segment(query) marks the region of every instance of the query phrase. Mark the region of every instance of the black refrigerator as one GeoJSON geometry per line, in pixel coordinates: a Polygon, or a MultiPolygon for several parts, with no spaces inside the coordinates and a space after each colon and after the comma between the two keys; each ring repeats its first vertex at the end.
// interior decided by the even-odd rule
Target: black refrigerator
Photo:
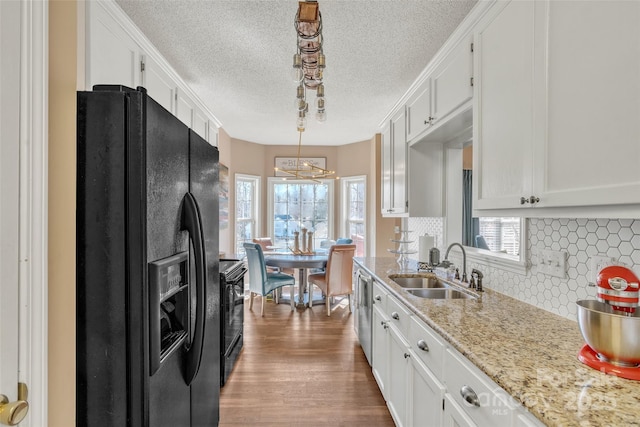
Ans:
{"type": "Polygon", "coordinates": [[[218,188],[218,150],[195,133],[146,94],[146,89],[104,85],[77,94],[77,279],[76,426],[217,427],[219,419],[220,368],[220,324],[218,188]]]}

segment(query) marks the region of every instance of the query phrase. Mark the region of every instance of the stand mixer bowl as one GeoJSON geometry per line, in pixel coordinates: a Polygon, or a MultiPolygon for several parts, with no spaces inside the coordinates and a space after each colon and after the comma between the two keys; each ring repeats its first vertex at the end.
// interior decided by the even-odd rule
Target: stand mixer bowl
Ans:
{"type": "Polygon", "coordinates": [[[577,316],[581,333],[587,344],[595,351],[602,360],[618,366],[636,366],[640,364],[640,310],[636,310],[635,313],[629,314],[616,310],[609,304],[594,300],[577,300],[578,311],[577,316]]]}

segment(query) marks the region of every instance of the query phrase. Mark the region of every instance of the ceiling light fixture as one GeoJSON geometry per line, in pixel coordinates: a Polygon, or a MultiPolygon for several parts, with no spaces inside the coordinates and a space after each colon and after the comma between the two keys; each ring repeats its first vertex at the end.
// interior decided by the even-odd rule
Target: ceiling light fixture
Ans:
{"type": "Polygon", "coordinates": [[[296,95],[295,106],[297,113],[297,128],[300,133],[306,129],[306,115],[308,111],[308,104],[306,98],[306,90],[316,90],[316,99],[315,103],[316,111],[315,117],[318,122],[322,123],[326,121],[326,115],[323,78],[326,64],[323,49],[322,18],[317,1],[313,0],[300,1],[294,23],[297,35],[297,51],[293,57],[292,79],[298,85],[296,95]]]}
{"type": "MultiPolygon", "coordinates": [[[[303,130],[298,130],[299,134],[297,157],[295,165],[295,169],[282,169],[275,166],[274,171],[291,175],[282,179],[287,180],[291,179],[295,180],[311,180],[316,182],[320,182],[319,179],[327,178],[335,174],[335,171],[326,169],[305,161],[301,161],[301,152],[302,134],[303,130]]],[[[339,177],[335,177],[335,179],[339,179],[339,177]]]]}

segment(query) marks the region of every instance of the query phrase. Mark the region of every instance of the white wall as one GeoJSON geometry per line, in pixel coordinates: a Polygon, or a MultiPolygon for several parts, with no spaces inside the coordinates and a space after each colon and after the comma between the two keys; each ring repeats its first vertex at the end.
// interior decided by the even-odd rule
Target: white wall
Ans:
{"type": "MultiPolygon", "coordinates": [[[[466,271],[476,268],[484,273],[484,286],[575,321],[577,312],[575,301],[582,299],[595,299],[595,288],[588,286],[589,278],[589,258],[594,255],[605,255],[616,259],[618,264],[628,266],[640,277],[640,219],[527,219],[527,273],[523,275],[496,268],[488,268],[470,261],[466,271]],[[541,249],[548,249],[567,252],[567,276],[564,280],[537,272],[538,254],[541,249]]],[[[425,234],[437,235],[442,232],[442,218],[409,218],[409,227],[414,233],[415,241],[418,235],[425,234]]],[[[441,240],[437,240],[437,245],[442,249],[441,240]]]]}

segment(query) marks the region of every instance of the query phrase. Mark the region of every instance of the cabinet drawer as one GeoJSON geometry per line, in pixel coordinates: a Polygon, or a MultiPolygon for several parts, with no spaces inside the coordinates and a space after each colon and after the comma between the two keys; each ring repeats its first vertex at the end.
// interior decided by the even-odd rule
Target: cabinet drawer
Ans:
{"type": "Polygon", "coordinates": [[[433,373],[438,380],[442,382],[443,372],[443,364],[445,348],[444,344],[431,329],[415,316],[411,316],[408,336],[411,348],[420,359],[433,373]]]}
{"type": "Polygon", "coordinates": [[[451,397],[473,420],[479,426],[501,426],[513,425],[515,416],[520,405],[516,405],[511,397],[488,377],[477,368],[450,349],[446,349],[444,378],[447,390],[451,397]]]}
{"type": "Polygon", "coordinates": [[[387,313],[390,319],[390,324],[393,324],[400,332],[404,337],[408,336],[409,324],[411,315],[404,305],[389,294],[387,297],[387,313]]]}
{"type": "Polygon", "coordinates": [[[387,309],[387,297],[388,293],[380,283],[374,281],[373,286],[373,304],[378,306],[382,311],[386,313],[387,309]]]}

